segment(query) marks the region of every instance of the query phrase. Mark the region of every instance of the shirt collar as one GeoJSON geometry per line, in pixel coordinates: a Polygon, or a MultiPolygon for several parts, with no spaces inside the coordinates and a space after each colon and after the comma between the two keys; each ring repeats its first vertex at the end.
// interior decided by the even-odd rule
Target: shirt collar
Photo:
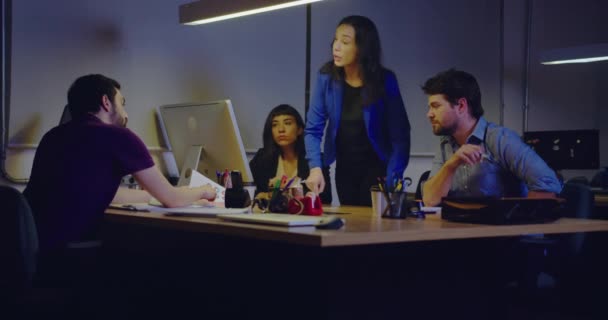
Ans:
{"type": "Polygon", "coordinates": [[[98,117],[93,114],[89,113],[73,117],[74,120],[81,122],[103,122],[98,117]]]}
{"type": "MultiPolygon", "coordinates": [[[[476,125],[474,129],[467,139],[467,143],[479,144],[485,140],[485,135],[488,124],[487,120],[482,116],[478,120],[476,125]]],[[[441,144],[449,143],[453,146],[457,145],[456,140],[451,136],[442,136],[440,139],[441,144]]]]}
{"type": "Polygon", "coordinates": [[[468,136],[467,141],[468,143],[475,142],[475,140],[477,140],[476,142],[480,142],[485,141],[485,134],[488,123],[482,115],[478,120],[478,121],[473,131],[469,137],[468,136]]]}

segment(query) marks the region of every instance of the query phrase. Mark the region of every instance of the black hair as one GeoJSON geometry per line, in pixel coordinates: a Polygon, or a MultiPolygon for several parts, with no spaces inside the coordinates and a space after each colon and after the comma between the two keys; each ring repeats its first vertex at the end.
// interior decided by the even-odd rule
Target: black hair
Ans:
{"type": "MultiPolygon", "coordinates": [[[[382,52],[379,34],[373,21],[364,16],[352,15],[344,18],[339,22],[338,27],[342,25],[349,25],[353,27],[355,31],[355,42],[358,54],[356,58],[361,70],[361,74],[363,85],[363,99],[364,107],[384,97],[385,93],[384,87],[385,75],[386,70],[381,63],[382,52]]],[[[320,73],[331,74],[333,79],[339,80],[344,78],[344,67],[336,67],[332,59],[326,63],[320,70],[320,73]]]]}
{"type": "Polygon", "coordinates": [[[79,117],[91,113],[95,113],[100,110],[102,102],[102,97],[105,95],[113,102],[118,89],[122,88],[116,80],[104,76],[100,74],[90,74],[77,78],[70,87],[67,94],[68,102],[68,108],[73,118],[74,117],[79,117]]]}
{"type": "MultiPolygon", "coordinates": [[[[303,119],[298,111],[290,105],[286,104],[281,104],[272,109],[266,119],[263,132],[263,144],[264,152],[263,156],[265,161],[269,161],[282,155],[282,150],[279,145],[278,146],[274,140],[272,130],[272,124],[274,117],[282,115],[289,115],[294,117],[298,128],[304,129],[305,125],[303,119]]],[[[296,155],[305,154],[304,135],[300,134],[297,138],[295,144],[295,149],[296,155]]]]}
{"type": "Polygon", "coordinates": [[[439,73],[426,81],[422,88],[426,95],[433,95],[440,94],[444,95],[447,101],[454,105],[458,103],[458,99],[463,98],[467,100],[470,115],[477,119],[478,119],[485,113],[481,104],[481,95],[480,88],[474,76],[466,72],[458,70],[453,68],[439,73]]]}

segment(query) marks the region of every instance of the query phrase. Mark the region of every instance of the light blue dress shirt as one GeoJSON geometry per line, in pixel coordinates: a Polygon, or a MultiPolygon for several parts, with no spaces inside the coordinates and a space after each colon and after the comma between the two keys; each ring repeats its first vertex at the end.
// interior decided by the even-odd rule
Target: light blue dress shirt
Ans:
{"type": "MultiPolygon", "coordinates": [[[[463,197],[482,197],[486,196],[499,197],[522,197],[527,196],[528,190],[550,192],[557,194],[561,192],[562,186],[555,173],[514,131],[487,121],[484,117],[480,117],[472,133],[467,139],[468,144],[482,145],[484,152],[483,159],[480,163],[473,165],[464,164],[457,168],[452,180],[452,184],[448,196],[463,197]]],[[[433,166],[430,176],[434,176],[444,164],[460,147],[451,136],[442,136],[440,145],[433,161],[433,166]]]]}

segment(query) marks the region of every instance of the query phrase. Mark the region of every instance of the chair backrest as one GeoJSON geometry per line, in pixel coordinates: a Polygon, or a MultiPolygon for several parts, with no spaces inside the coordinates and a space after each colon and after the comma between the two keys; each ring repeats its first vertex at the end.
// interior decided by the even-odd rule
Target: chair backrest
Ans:
{"type": "Polygon", "coordinates": [[[69,105],[65,105],[59,123],[60,125],[70,121],[72,118],[71,113],[69,109],[69,105]]]}
{"type": "Polygon", "coordinates": [[[560,195],[560,197],[565,199],[566,203],[564,209],[564,216],[575,218],[591,218],[593,213],[594,205],[594,195],[589,186],[584,184],[568,182],[564,186],[560,195]]]}
{"type": "Polygon", "coordinates": [[[605,167],[604,170],[599,171],[595,174],[590,183],[592,187],[597,187],[605,189],[608,189],[608,167],[605,167]]]}
{"type": "Polygon", "coordinates": [[[420,177],[419,181],[418,181],[415,195],[415,199],[422,199],[422,192],[421,187],[422,189],[422,183],[427,180],[428,180],[430,173],[430,169],[429,171],[425,171],[420,177]]]}
{"type": "Polygon", "coordinates": [[[0,262],[0,289],[9,293],[27,289],[30,285],[36,269],[36,258],[38,250],[38,240],[37,231],[31,209],[26,199],[20,191],[10,186],[0,186],[0,262]]]}
{"type": "Polygon", "coordinates": [[[577,176],[579,177],[575,177],[568,179],[566,183],[574,183],[586,185],[589,185],[589,181],[587,177],[583,176],[577,176]]]}

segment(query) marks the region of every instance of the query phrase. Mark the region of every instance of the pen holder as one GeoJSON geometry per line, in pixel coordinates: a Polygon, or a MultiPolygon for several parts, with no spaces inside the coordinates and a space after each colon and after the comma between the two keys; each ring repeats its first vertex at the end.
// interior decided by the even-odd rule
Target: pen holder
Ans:
{"type": "Polygon", "coordinates": [[[407,198],[407,192],[386,192],[387,201],[387,205],[382,214],[382,218],[404,219],[407,217],[410,207],[407,198]]]}
{"type": "Polygon", "coordinates": [[[225,208],[244,208],[250,206],[252,201],[249,193],[246,189],[242,188],[230,188],[225,190],[225,208]]]}
{"type": "Polygon", "coordinates": [[[277,193],[270,199],[268,208],[270,212],[277,213],[287,213],[288,211],[288,198],[282,192],[278,192],[280,193],[277,193]]]}
{"type": "Polygon", "coordinates": [[[385,195],[378,186],[373,186],[370,188],[370,192],[372,201],[372,206],[375,218],[376,217],[381,217],[383,213],[387,206],[387,200],[385,195]]]}

